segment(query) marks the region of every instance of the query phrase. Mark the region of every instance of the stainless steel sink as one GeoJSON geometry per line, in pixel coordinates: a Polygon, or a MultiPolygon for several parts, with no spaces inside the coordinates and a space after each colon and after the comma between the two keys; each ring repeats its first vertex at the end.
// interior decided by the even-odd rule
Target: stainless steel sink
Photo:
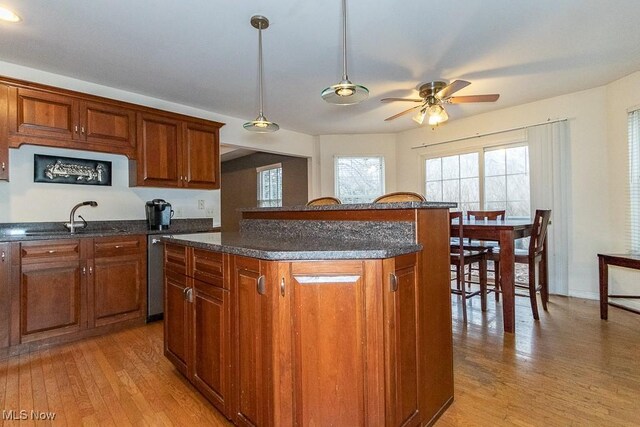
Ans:
{"type": "Polygon", "coordinates": [[[27,231],[23,234],[26,236],[40,236],[59,235],[70,235],[70,232],[66,230],[52,230],[46,231],[42,230],[44,231],[27,231]]]}

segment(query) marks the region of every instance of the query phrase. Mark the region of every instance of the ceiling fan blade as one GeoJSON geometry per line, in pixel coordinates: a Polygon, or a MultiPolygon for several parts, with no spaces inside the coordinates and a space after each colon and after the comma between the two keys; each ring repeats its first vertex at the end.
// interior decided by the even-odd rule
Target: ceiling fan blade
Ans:
{"type": "Polygon", "coordinates": [[[454,93],[458,91],[471,84],[470,82],[462,80],[455,80],[435,94],[435,97],[439,99],[445,99],[449,97],[454,93]]]}
{"type": "Polygon", "coordinates": [[[413,102],[422,102],[425,100],[421,99],[414,99],[396,98],[384,98],[379,101],[384,102],[392,102],[396,101],[413,102]]]}
{"type": "Polygon", "coordinates": [[[460,96],[448,98],[446,101],[448,103],[457,104],[462,103],[485,102],[495,102],[499,98],[500,94],[488,94],[484,95],[480,95],[460,96]]]}
{"type": "Polygon", "coordinates": [[[414,110],[422,107],[422,105],[418,105],[404,111],[394,115],[385,119],[385,121],[389,121],[393,120],[414,110]]]}

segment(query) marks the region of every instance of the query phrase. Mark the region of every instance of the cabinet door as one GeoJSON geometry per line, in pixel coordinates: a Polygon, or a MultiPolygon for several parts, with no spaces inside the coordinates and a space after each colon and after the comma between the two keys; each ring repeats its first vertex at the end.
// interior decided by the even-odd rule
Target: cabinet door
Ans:
{"type": "Polygon", "coordinates": [[[235,411],[234,420],[236,424],[244,426],[271,425],[269,417],[273,391],[270,387],[270,359],[271,355],[270,340],[271,320],[269,306],[269,285],[263,282],[264,278],[261,263],[258,259],[233,256],[231,260],[231,293],[234,299],[233,308],[234,337],[233,341],[235,373],[234,378],[234,399],[235,411]],[[265,293],[259,293],[259,286],[265,293]]]}
{"type": "Polygon", "coordinates": [[[191,332],[189,326],[191,312],[189,303],[186,298],[186,292],[189,285],[189,279],[185,276],[165,269],[165,280],[164,284],[165,292],[164,323],[164,354],[176,367],[183,375],[188,376],[187,366],[190,364],[189,343],[189,337],[191,332]]]}
{"type": "Polygon", "coordinates": [[[220,170],[220,166],[218,133],[219,131],[217,127],[209,126],[188,122],[184,124],[183,156],[184,160],[184,167],[183,171],[186,187],[193,188],[216,189],[220,188],[219,180],[220,170]]]}
{"type": "Polygon", "coordinates": [[[194,384],[216,408],[228,417],[231,417],[229,399],[230,401],[231,361],[230,346],[231,326],[230,295],[229,291],[194,279],[192,297],[193,311],[192,354],[191,377],[194,384]]]}
{"type": "Polygon", "coordinates": [[[295,425],[312,425],[330,422],[335,425],[363,426],[368,423],[365,417],[366,397],[375,400],[375,396],[368,396],[368,390],[374,390],[380,386],[367,388],[367,375],[376,373],[375,365],[367,367],[367,322],[374,326],[376,318],[365,310],[368,304],[372,310],[375,305],[374,299],[367,296],[367,288],[375,290],[374,284],[365,287],[365,270],[361,261],[319,262],[291,262],[293,327],[293,364],[295,425]]]}
{"type": "Polygon", "coordinates": [[[10,320],[10,280],[11,276],[10,247],[10,243],[0,243],[0,349],[9,346],[10,320]]]}
{"type": "Polygon", "coordinates": [[[145,316],[146,308],[146,242],[144,238],[140,237],[115,237],[95,239],[94,244],[94,257],[93,266],[89,266],[90,279],[93,285],[92,290],[89,294],[90,314],[89,318],[90,326],[96,326],[134,319],[140,319],[145,316]]]}
{"type": "Polygon", "coordinates": [[[146,186],[171,187],[180,187],[183,181],[181,157],[182,131],[181,122],[167,117],[142,113],[137,116],[137,142],[138,147],[137,174],[137,185],[146,186]]]}
{"type": "Polygon", "coordinates": [[[385,355],[386,425],[393,426],[401,426],[419,425],[420,417],[418,406],[418,392],[419,388],[417,347],[418,337],[417,327],[418,323],[417,298],[418,289],[417,270],[417,258],[415,253],[384,261],[383,281],[384,319],[385,355]]]}
{"type": "Polygon", "coordinates": [[[134,110],[129,109],[115,105],[103,103],[85,101],[81,103],[80,110],[81,135],[88,144],[96,144],[105,145],[107,149],[125,154],[135,155],[135,143],[136,137],[135,133],[136,119],[134,110]]]}
{"type": "Polygon", "coordinates": [[[85,306],[82,302],[84,298],[83,274],[87,271],[81,269],[80,260],[30,264],[22,265],[20,284],[20,334],[22,343],[28,342],[52,336],[78,332],[86,326],[85,306]]]}
{"type": "Polygon", "coordinates": [[[80,138],[77,111],[78,111],[78,103],[76,99],[65,95],[23,88],[12,87],[10,91],[9,116],[10,132],[18,135],[70,140],[80,138]]]}
{"type": "Polygon", "coordinates": [[[8,125],[8,86],[0,84],[0,180],[9,180],[9,170],[8,125]]]}

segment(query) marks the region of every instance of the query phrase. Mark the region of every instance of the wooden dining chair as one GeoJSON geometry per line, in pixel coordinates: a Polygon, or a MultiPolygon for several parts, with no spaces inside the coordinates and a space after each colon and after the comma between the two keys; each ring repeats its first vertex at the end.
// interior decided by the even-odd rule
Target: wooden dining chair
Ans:
{"type": "Polygon", "coordinates": [[[324,197],[322,197],[311,200],[305,205],[308,206],[314,206],[331,205],[342,204],[341,200],[337,198],[328,196],[324,197]]]}
{"type": "MultiPolygon", "coordinates": [[[[548,270],[547,261],[544,257],[543,250],[545,244],[547,233],[547,228],[551,214],[551,210],[536,210],[530,238],[529,246],[528,250],[514,249],[515,263],[528,264],[528,281],[526,284],[515,282],[516,288],[524,289],[528,289],[528,294],[520,294],[516,293],[517,296],[529,296],[533,315],[535,320],[539,320],[536,293],[540,292],[543,309],[547,311],[548,295],[548,270]],[[538,283],[536,286],[536,277],[538,283]]],[[[496,274],[496,283],[500,282],[499,271],[499,250],[494,250],[489,253],[487,257],[494,262],[496,274]]],[[[498,284],[496,286],[496,292],[500,292],[498,284]]]]}
{"type": "Polygon", "coordinates": [[[492,249],[488,248],[469,249],[465,247],[463,237],[463,224],[461,212],[450,212],[451,232],[453,238],[450,248],[450,264],[455,267],[456,277],[456,287],[451,289],[451,294],[460,295],[463,309],[463,318],[465,325],[467,322],[467,317],[466,300],[477,295],[481,295],[481,305],[482,311],[486,311],[486,287],[487,283],[486,264],[487,260],[486,255],[492,249]],[[470,265],[478,262],[479,266],[480,278],[479,283],[480,289],[475,291],[468,289],[465,285],[465,266],[470,265]]]}
{"type": "MultiPolygon", "coordinates": [[[[506,210],[468,210],[466,213],[467,220],[504,220],[506,217],[506,210]]],[[[499,248],[498,242],[494,241],[476,240],[471,240],[468,244],[473,247],[478,246],[487,247],[491,247],[493,252],[494,251],[498,252],[499,248]]],[[[487,274],[492,273],[494,274],[494,284],[493,288],[488,288],[488,291],[493,291],[495,296],[495,302],[499,301],[499,286],[498,277],[495,268],[495,262],[493,270],[487,266],[487,274]]],[[[477,269],[470,265],[468,273],[468,282],[470,282],[473,271],[477,271],[477,269]]]]}
{"type": "Polygon", "coordinates": [[[389,203],[404,202],[415,201],[422,202],[426,200],[425,197],[420,194],[412,192],[393,192],[381,196],[375,199],[372,203],[389,203]]]}

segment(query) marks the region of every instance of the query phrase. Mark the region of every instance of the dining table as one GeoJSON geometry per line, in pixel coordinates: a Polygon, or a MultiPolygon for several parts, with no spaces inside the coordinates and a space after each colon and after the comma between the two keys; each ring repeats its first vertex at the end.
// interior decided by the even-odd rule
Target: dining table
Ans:
{"type": "MultiPolygon", "coordinates": [[[[530,236],[533,228],[533,219],[511,219],[507,218],[503,220],[463,219],[463,238],[472,240],[495,241],[499,243],[499,267],[500,287],[503,298],[503,318],[504,332],[515,333],[515,248],[516,240],[530,236]]],[[[540,269],[546,280],[547,274],[547,248],[545,242],[540,269]]],[[[451,230],[452,234],[454,230],[453,224],[451,230]]]]}

